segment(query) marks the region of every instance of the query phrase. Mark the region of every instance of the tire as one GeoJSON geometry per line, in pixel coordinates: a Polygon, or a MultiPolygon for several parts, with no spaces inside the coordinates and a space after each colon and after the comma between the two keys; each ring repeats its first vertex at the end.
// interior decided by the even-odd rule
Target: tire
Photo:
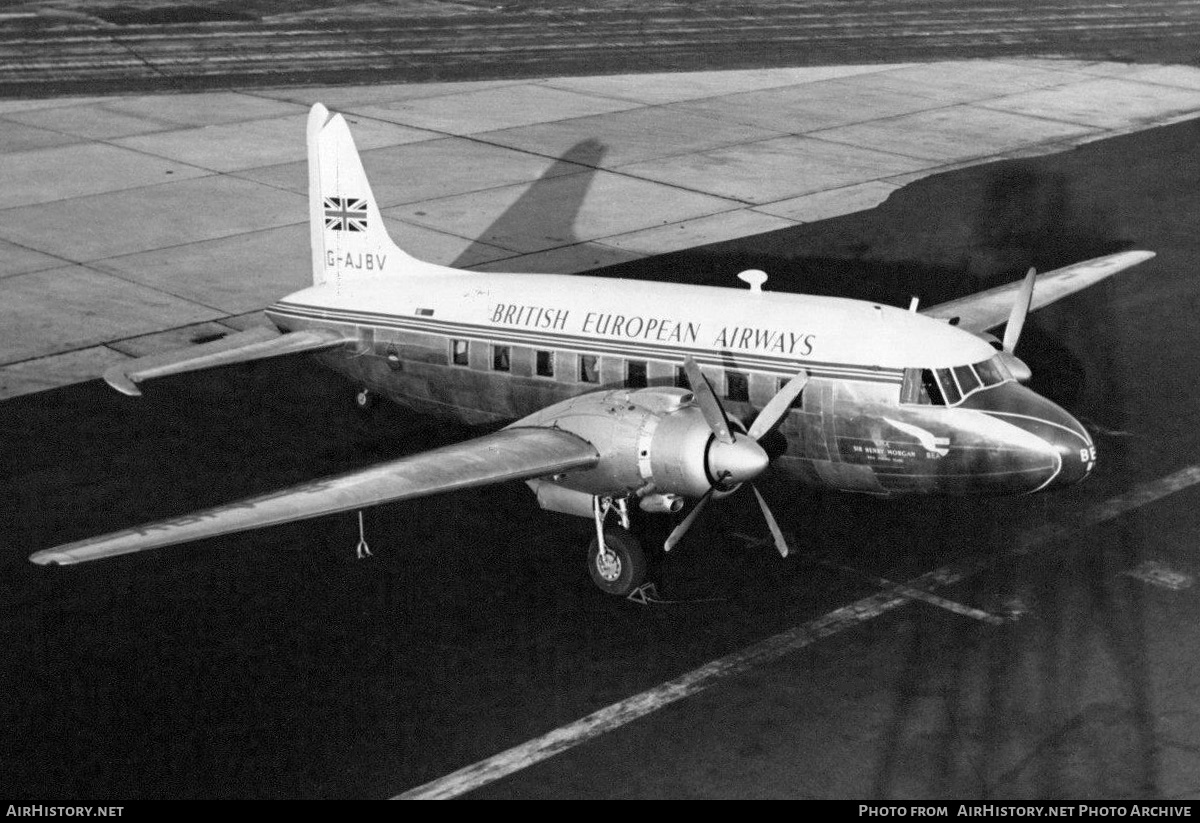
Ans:
{"type": "Polygon", "coordinates": [[[604,534],[607,552],[605,558],[600,557],[598,539],[594,535],[589,546],[587,563],[589,574],[597,587],[608,594],[625,597],[642,585],[645,579],[647,567],[645,555],[638,540],[625,528],[605,527],[604,534]]]}

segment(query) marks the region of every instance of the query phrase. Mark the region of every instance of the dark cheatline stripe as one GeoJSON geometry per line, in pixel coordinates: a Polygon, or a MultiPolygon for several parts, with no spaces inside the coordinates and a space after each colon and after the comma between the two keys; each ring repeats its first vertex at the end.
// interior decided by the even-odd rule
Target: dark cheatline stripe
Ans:
{"type": "Polygon", "coordinates": [[[290,303],[278,303],[266,308],[266,314],[298,319],[371,325],[418,333],[485,341],[503,340],[515,344],[605,355],[681,362],[685,356],[693,356],[701,365],[728,368],[731,359],[736,366],[782,376],[792,376],[804,368],[813,376],[899,384],[904,377],[901,369],[867,367],[823,361],[810,361],[756,354],[715,354],[709,349],[635,343],[575,335],[435,320],[428,317],[403,317],[376,312],[335,310],[290,303]]]}

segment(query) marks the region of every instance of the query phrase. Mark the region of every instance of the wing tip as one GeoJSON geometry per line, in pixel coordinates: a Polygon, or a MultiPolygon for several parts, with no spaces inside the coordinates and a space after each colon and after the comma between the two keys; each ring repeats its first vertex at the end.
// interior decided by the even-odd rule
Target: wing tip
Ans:
{"type": "Polygon", "coordinates": [[[75,562],[70,556],[54,549],[38,551],[29,556],[29,560],[36,565],[45,566],[51,566],[68,565],[75,562]]]}
{"type": "Polygon", "coordinates": [[[1099,259],[1117,259],[1130,261],[1130,264],[1139,263],[1152,258],[1158,254],[1154,251],[1142,249],[1132,249],[1115,253],[1104,258],[1099,259]]]}
{"type": "Polygon", "coordinates": [[[108,385],[120,392],[129,396],[142,396],[141,392],[126,370],[125,364],[117,364],[104,371],[103,378],[108,385]]]}

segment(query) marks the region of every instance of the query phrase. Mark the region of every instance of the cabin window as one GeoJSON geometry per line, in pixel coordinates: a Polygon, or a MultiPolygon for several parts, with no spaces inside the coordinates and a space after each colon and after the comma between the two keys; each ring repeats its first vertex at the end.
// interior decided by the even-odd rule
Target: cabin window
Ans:
{"type": "Polygon", "coordinates": [[[495,345],[492,351],[492,367],[494,371],[502,372],[506,372],[510,371],[511,365],[511,351],[509,346],[505,346],[495,345]]]}
{"type": "Polygon", "coordinates": [[[626,378],[625,383],[628,388],[643,388],[647,386],[647,364],[645,361],[631,360],[626,363],[626,378]]]}
{"type": "Polygon", "coordinates": [[[465,366],[469,365],[469,345],[468,341],[460,339],[453,339],[451,342],[451,360],[453,365],[460,366],[465,366]]]}
{"type": "Polygon", "coordinates": [[[749,402],[749,382],[747,374],[735,371],[728,371],[726,374],[726,396],[730,401],[745,402],[749,402]]]}
{"type": "Polygon", "coordinates": [[[586,383],[599,383],[599,370],[598,357],[594,355],[581,355],[579,359],[579,381],[586,383]]]}
{"type": "Polygon", "coordinates": [[[953,371],[964,396],[981,387],[980,380],[969,365],[955,367],[953,371]]]}
{"type": "Polygon", "coordinates": [[[537,376],[546,377],[553,377],[555,372],[554,352],[539,350],[536,353],[536,360],[535,367],[537,376]]]}

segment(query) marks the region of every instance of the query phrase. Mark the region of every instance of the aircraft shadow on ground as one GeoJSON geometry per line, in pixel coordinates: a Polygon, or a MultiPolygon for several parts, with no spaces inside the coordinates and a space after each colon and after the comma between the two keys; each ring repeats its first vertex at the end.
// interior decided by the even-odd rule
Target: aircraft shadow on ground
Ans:
{"type": "Polygon", "coordinates": [[[575,226],[578,214],[602,162],[607,149],[599,140],[589,139],[579,142],[561,156],[507,209],[468,247],[452,262],[452,266],[459,267],[494,253],[496,245],[504,246],[506,237],[537,237],[557,246],[570,246],[578,243],[575,226]]]}

